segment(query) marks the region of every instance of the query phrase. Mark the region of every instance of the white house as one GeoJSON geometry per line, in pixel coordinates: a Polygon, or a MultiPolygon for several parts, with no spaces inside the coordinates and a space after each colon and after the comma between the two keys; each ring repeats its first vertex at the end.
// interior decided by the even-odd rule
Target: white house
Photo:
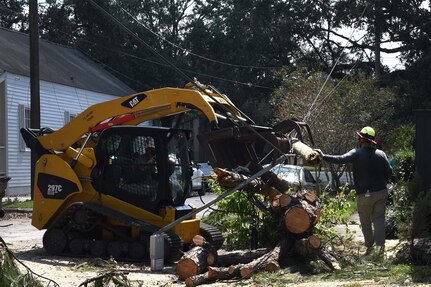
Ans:
{"type": "MultiPolygon", "coordinates": [[[[95,63],[76,49],[40,40],[39,45],[40,87],[40,103],[41,127],[49,127],[55,130],[61,127],[77,114],[94,104],[131,94],[135,91],[95,63]]],[[[15,195],[30,194],[30,151],[26,146],[20,135],[20,127],[30,127],[29,35],[0,28],[0,177],[8,176],[12,178],[8,183],[7,196],[15,195]]]]}

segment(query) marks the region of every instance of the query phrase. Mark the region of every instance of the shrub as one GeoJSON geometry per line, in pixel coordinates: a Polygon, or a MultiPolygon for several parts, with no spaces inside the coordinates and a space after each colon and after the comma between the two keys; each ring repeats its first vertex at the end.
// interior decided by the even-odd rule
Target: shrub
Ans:
{"type": "Polygon", "coordinates": [[[345,225],[348,230],[348,219],[351,214],[356,210],[355,195],[356,193],[354,189],[346,190],[347,186],[343,188],[342,187],[342,191],[333,196],[327,191],[322,194],[320,198],[323,204],[323,207],[320,220],[316,227],[316,233],[320,235],[323,238],[328,239],[332,238],[337,235],[337,231],[334,228],[335,225],[345,225]]]}
{"type": "Polygon", "coordinates": [[[425,232],[429,227],[429,218],[431,218],[431,195],[426,194],[422,188],[421,179],[415,172],[411,179],[408,183],[402,180],[398,182],[390,195],[390,204],[387,211],[387,225],[386,232],[388,238],[397,237],[401,239],[410,240],[418,236],[423,236],[425,232]]]}

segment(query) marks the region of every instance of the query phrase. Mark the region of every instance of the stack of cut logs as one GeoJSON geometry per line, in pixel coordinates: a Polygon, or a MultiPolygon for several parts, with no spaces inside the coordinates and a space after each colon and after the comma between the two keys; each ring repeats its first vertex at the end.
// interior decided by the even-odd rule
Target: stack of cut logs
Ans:
{"type": "Polygon", "coordinates": [[[246,250],[226,251],[220,250],[216,251],[202,236],[196,235],[193,239],[194,244],[188,252],[186,252],[176,265],[176,272],[180,279],[185,281],[187,286],[195,286],[220,280],[225,280],[239,277],[243,278],[247,278],[254,272],[258,270],[274,271],[280,269],[278,259],[280,251],[280,247],[278,246],[272,250],[264,248],[253,250],[246,250]]]}
{"type": "Polygon", "coordinates": [[[176,265],[176,272],[180,279],[185,280],[186,286],[195,286],[220,280],[225,280],[235,278],[247,278],[253,273],[260,270],[271,271],[279,270],[283,257],[296,255],[308,259],[321,259],[333,270],[340,269],[338,262],[324,247],[319,237],[312,232],[319,219],[322,206],[319,198],[311,191],[298,191],[295,195],[279,194],[272,199],[272,208],[273,214],[280,218],[280,242],[273,250],[264,248],[255,250],[218,251],[200,235],[195,236],[190,250],[185,253],[176,265]]]}
{"type": "MultiPolygon", "coordinates": [[[[314,226],[319,222],[322,204],[316,193],[305,190],[301,190],[291,195],[286,193],[289,187],[286,181],[282,180],[275,174],[269,171],[258,179],[252,181],[244,187],[247,192],[264,194],[270,201],[269,214],[280,219],[280,225],[273,228],[279,228],[279,243],[272,249],[243,250],[231,251],[218,251],[199,234],[194,237],[190,250],[186,252],[176,265],[176,272],[180,279],[185,281],[187,286],[195,286],[220,280],[225,280],[235,278],[247,278],[253,273],[260,270],[272,271],[279,270],[283,257],[296,255],[308,259],[321,259],[333,270],[340,269],[339,263],[326,249],[317,235],[313,234],[314,226]]],[[[223,169],[215,168],[214,171],[217,176],[217,180],[220,185],[227,188],[235,186],[247,178],[247,176],[223,169]]],[[[320,159],[319,154],[297,140],[293,145],[293,149],[300,154],[309,162],[317,163],[320,159]]]]}

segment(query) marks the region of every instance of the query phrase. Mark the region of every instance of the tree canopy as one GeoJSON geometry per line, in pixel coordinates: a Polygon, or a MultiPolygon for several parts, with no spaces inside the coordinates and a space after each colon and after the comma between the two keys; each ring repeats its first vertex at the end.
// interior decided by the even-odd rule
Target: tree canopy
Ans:
{"type": "MultiPolygon", "coordinates": [[[[328,1],[306,0],[283,1],[279,0],[179,0],[173,1],[93,0],[164,57],[189,76],[214,86],[227,95],[259,124],[268,124],[276,118],[289,117],[305,117],[307,110],[312,112],[309,119],[322,140],[327,135],[320,126],[325,121],[328,125],[349,127],[348,132],[365,124],[374,124],[390,131],[390,124],[412,120],[412,109],[431,106],[427,90],[430,82],[431,52],[431,14],[429,1],[351,0],[332,0],[328,1]],[[393,71],[381,64],[381,52],[399,53],[406,68],[393,71]],[[364,107],[365,100],[370,108],[354,118],[348,116],[358,112],[357,105],[364,107]],[[323,101],[315,106],[312,99],[320,93],[323,101]]],[[[106,17],[87,0],[50,0],[39,4],[40,37],[54,42],[75,47],[93,59],[137,91],[167,86],[183,86],[185,80],[153,54],[106,17]]],[[[0,4],[0,27],[27,32],[28,28],[27,2],[19,0],[2,0],[0,4]]]]}

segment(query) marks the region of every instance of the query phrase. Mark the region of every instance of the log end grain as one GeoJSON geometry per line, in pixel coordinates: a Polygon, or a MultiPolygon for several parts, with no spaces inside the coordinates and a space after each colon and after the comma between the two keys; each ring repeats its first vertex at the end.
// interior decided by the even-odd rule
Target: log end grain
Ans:
{"type": "Polygon", "coordinates": [[[320,240],[319,236],[315,235],[311,235],[308,239],[309,244],[311,248],[315,249],[319,249],[321,246],[321,238],[320,240]]]}
{"type": "Polygon", "coordinates": [[[269,272],[273,272],[278,270],[280,269],[280,265],[276,261],[272,260],[273,261],[268,262],[266,266],[265,265],[265,270],[269,272]]]}
{"type": "Polygon", "coordinates": [[[292,199],[290,195],[285,194],[281,194],[280,198],[279,199],[280,205],[281,207],[285,207],[289,205],[292,201],[292,199]]]}
{"type": "Polygon", "coordinates": [[[202,236],[198,234],[193,237],[192,241],[195,246],[203,246],[206,242],[205,238],[202,236]]]}
{"type": "Polygon", "coordinates": [[[180,259],[176,265],[176,273],[182,281],[190,277],[198,274],[199,270],[198,266],[193,260],[189,258],[184,258],[186,259],[180,259]]]}
{"type": "Polygon", "coordinates": [[[313,203],[317,201],[318,199],[317,195],[313,192],[309,191],[304,194],[304,198],[310,203],[313,203]]]}
{"type": "Polygon", "coordinates": [[[310,217],[309,213],[307,211],[300,207],[292,207],[286,211],[284,219],[284,222],[287,229],[288,230],[293,233],[298,234],[306,232],[311,226],[310,217]]]}

